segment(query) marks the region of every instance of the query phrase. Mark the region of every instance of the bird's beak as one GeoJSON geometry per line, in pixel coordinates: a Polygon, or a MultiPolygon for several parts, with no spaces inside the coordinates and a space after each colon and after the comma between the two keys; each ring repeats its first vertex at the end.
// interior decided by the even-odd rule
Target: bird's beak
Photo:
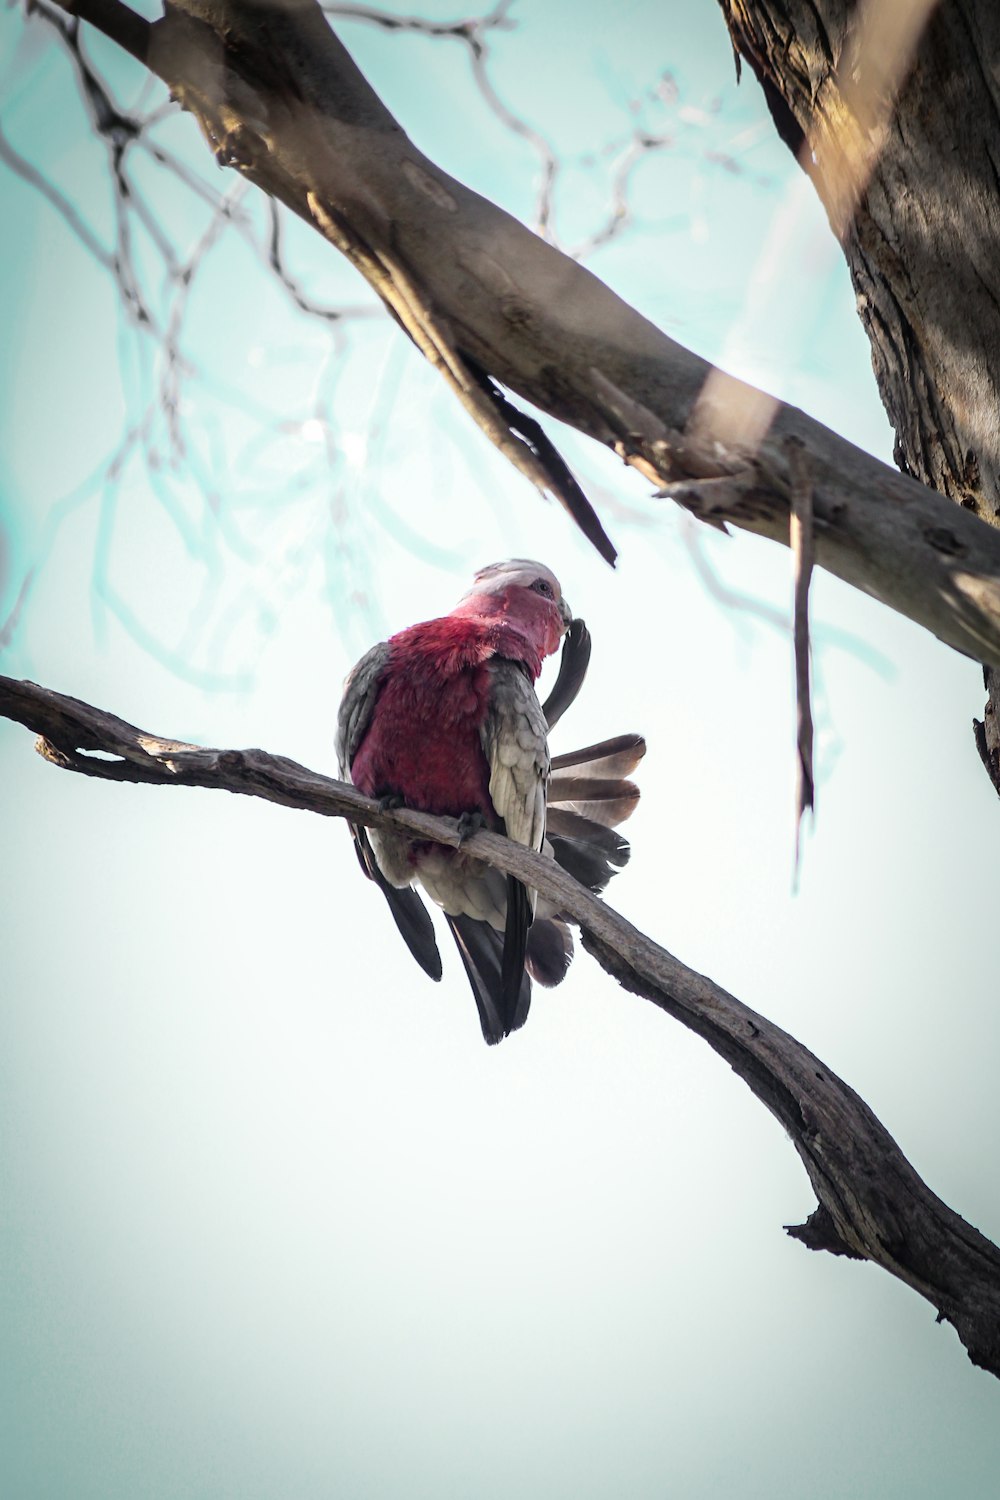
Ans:
{"type": "Polygon", "coordinates": [[[573,619],[573,613],[566,599],[561,597],[559,603],[559,609],[563,624],[563,634],[567,631],[572,623],[573,619]]]}

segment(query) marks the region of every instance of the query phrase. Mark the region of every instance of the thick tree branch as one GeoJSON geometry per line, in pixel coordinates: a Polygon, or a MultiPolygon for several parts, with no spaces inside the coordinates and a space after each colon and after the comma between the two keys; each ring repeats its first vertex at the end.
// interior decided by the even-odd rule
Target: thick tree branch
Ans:
{"type": "MultiPolygon", "coordinates": [[[[540,891],[580,926],[583,944],[624,987],[648,999],[702,1037],[733,1068],[788,1132],[808,1174],[819,1204],[807,1224],[788,1231],[811,1247],[871,1260],[915,1289],[954,1325],[973,1362],[1000,1377],[1000,1251],[931,1192],[864,1102],[802,1045],[703,976],[690,969],[573,880],[557,864],[497,835],[480,833],[464,841],[464,849],[540,891]]],[[[0,713],[40,734],[39,751],[57,765],[106,779],[225,790],[372,826],[397,827],[453,847],[459,843],[458,824],[410,810],[385,811],[351,787],[265,751],[208,749],[149,734],[104,711],[30,683],[0,677],[0,713]]]]}
{"type": "Polygon", "coordinates": [[[909,477],[897,474],[795,409],[782,408],[754,457],[717,441],[710,403],[699,403],[697,427],[689,420],[709,369],[706,363],[668,338],[584,269],[492,204],[444,173],[416,149],[356,68],[313,0],[177,0],[152,28],[148,62],[197,120],[216,155],[299,214],[348,253],[495,443],[575,514],[577,498],[559,482],[559,473],[467,380],[472,367],[607,446],[704,520],[726,522],[788,543],[793,486],[785,454],[789,435],[804,443],[811,477],[816,561],[979,660],[1000,666],[1000,535],[909,477]]]}
{"type": "Polygon", "coordinates": [[[140,62],[147,63],[151,25],[129,7],[116,0],[57,0],[63,10],[92,24],[140,62]]]}
{"type": "MultiPolygon", "coordinates": [[[[1000,10],[994,0],[871,0],[857,7],[845,0],[719,0],[738,56],[742,53],[763,85],[777,128],[809,173],[844,248],[883,401],[896,433],[895,456],[902,469],[1000,528],[1000,384],[996,356],[1000,332],[1000,220],[996,212],[1000,156],[1000,10]],[[917,47],[915,31],[926,22],[928,29],[917,47]]],[[[992,666],[984,673],[988,698],[982,722],[974,721],[977,747],[996,790],[1000,794],[1000,675],[992,666]]]]}

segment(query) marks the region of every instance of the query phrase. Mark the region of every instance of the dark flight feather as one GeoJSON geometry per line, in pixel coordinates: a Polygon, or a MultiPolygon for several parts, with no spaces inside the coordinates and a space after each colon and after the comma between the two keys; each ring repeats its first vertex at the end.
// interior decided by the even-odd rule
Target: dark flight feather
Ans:
{"type": "Polygon", "coordinates": [[[418,893],[411,887],[397,888],[386,880],[376,861],[364,828],[351,824],[351,828],[359,861],[365,873],[382,891],[396,925],[414,959],[432,980],[440,981],[443,973],[442,961],[436,941],[432,920],[418,893]]]}
{"type": "Polygon", "coordinates": [[[547,825],[548,835],[556,834],[570,839],[583,841],[599,850],[613,865],[620,869],[628,863],[631,851],[628,840],[613,828],[604,825],[561,806],[548,808],[547,825]]]}
{"type": "Polygon", "coordinates": [[[465,915],[455,916],[446,913],[445,918],[454,938],[474,995],[485,1040],[492,1045],[523,1025],[527,1017],[531,999],[531,985],[529,975],[522,969],[515,1006],[507,1018],[502,981],[502,959],[505,938],[486,923],[465,915]]]}
{"type": "Polygon", "coordinates": [[[616,850],[616,857],[612,857],[594,842],[587,838],[561,836],[550,832],[548,839],[554,857],[558,864],[583,885],[597,895],[602,893],[616,873],[626,862],[630,852],[629,847],[624,841],[624,857],[616,850]]]}
{"type": "Polygon", "coordinates": [[[532,921],[531,903],[526,886],[509,874],[506,878],[507,904],[501,974],[501,1006],[507,1033],[515,1029],[514,1020],[520,1000],[529,932],[532,921]]]}
{"type": "Polygon", "coordinates": [[[531,977],[542,986],[549,988],[557,986],[565,976],[573,956],[573,940],[571,932],[565,922],[557,918],[536,918],[529,932],[526,964],[531,977]]]}

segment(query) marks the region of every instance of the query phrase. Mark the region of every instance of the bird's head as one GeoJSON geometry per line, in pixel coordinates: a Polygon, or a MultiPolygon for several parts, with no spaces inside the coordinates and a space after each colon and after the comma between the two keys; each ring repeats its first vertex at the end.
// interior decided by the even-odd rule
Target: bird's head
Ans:
{"type": "Polygon", "coordinates": [[[572,611],[563,597],[559,581],[549,569],[540,563],[523,559],[512,559],[490,565],[478,571],[472,588],[462,597],[454,613],[484,619],[505,621],[528,639],[543,658],[555,651],[573,619],[572,611]]]}

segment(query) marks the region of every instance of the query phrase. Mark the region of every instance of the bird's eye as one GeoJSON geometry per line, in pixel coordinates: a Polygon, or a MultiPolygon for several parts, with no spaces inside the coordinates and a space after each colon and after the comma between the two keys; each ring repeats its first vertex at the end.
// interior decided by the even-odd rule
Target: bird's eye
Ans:
{"type": "Polygon", "coordinates": [[[543,596],[550,599],[554,598],[554,591],[551,584],[545,578],[538,578],[531,586],[532,590],[537,592],[543,596]]]}

